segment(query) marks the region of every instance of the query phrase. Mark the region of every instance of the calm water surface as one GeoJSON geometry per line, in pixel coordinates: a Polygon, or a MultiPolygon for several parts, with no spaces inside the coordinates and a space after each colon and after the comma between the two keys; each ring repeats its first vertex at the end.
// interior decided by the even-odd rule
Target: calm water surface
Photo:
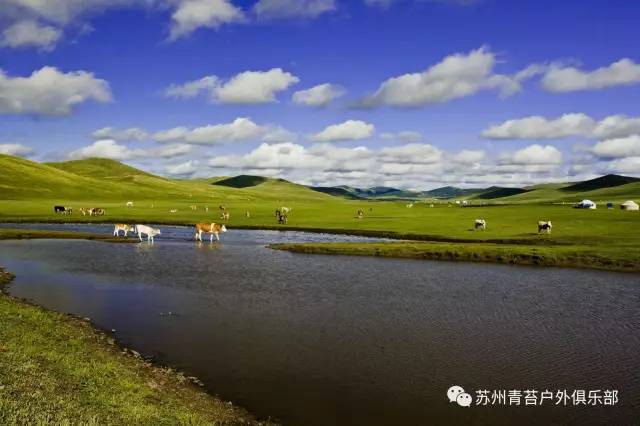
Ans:
{"type": "MultiPolygon", "coordinates": [[[[0,264],[18,275],[9,292],[56,310],[90,317],[101,327],[117,330],[117,337],[126,345],[201,378],[210,390],[264,418],[271,416],[291,425],[562,424],[637,424],[640,414],[640,281],[638,275],[562,269],[355,257],[303,255],[265,249],[266,243],[283,241],[356,240],[360,238],[273,231],[232,231],[224,234],[223,244],[194,243],[190,228],[162,227],[163,235],[153,244],[115,244],[70,240],[1,241],[0,264]],[[475,406],[464,408],[448,402],[445,390],[456,383],[474,395],[477,389],[514,389],[617,389],[621,401],[614,407],[533,407],[475,406]]],[[[108,226],[77,225],[78,230],[111,231],[108,226]]]]}

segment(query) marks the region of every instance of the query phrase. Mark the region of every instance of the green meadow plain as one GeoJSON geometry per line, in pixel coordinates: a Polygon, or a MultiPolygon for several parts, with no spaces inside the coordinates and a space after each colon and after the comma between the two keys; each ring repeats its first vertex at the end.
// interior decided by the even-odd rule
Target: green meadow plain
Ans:
{"type": "MultiPolygon", "coordinates": [[[[640,182],[613,185],[588,183],[579,190],[568,191],[564,184],[540,185],[519,192],[497,189],[467,197],[471,205],[465,208],[451,200],[350,199],[329,195],[287,181],[252,177],[183,180],[162,178],[113,161],[98,159],[45,164],[0,154],[0,222],[131,223],[189,225],[198,222],[224,222],[229,229],[270,229],[341,233],[396,239],[381,242],[290,244],[275,244],[271,248],[304,253],[361,255],[592,268],[640,273],[640,212],[604,208],[605,203],[640,199],[640,182]],[[573,202],[587,197],[599,203],[598,210],[572,209],[573,202]],[[277,224],[274,211],[284,206],[292,209],[286,225],[277,224]],[[538,220],[553,221],[552,234],[537,233],[538,220]],[[105,216],[81,216],[82,208],[103,207],[105,216]],[[54,214],[55,204],[74,208],[71,215],[54,214]],[[476,232],[473,226],[476,218],[486,219],[488,229],[476,232]],[[231,216],[227,221],[221,221],[219,206],[224,205],[231,216]],[[357,217],[357,210],[365,212],[362,218],[357,217]]],[[[0,424],[256,424],[256,420],[244,411],[224,403],[189,384],[184,375],[149,364],[118,347],[110,336],[93,329],[88,322],[33,306],[0,293],[0,424]]],[[[61,238],[83,238],[111,242],[134,242],[138,240],[87,233],[0,228],[0,239],[61,238]]],[[[0,281],[8,282],[11,277],[0,268],[0,281]]]]}
{"type": "Polygon", "coordinates": [[[609,187],[585,186],[583,191],[565,191],[562,184],[543,185],[527,188],[527,192],[500,198],[471,198],[469,207],[462,207],[451,200],[356,200],[332,196],[312,190],[305,186],[277,179],[248,180],[245,187],[237,179],[232,186],[218,184],[223,178],[184,180],[162,178],[110,160],[96,159],[44,164],[8,156],[0,156],[0,222],[113,222],[188,225],[198,222],[225,222],[229,229],[288,229],[387,237],[411,241],[390,242],[381,244],[363,243],[280,245],[275,248],[311,253],[358,254],[452,260],[460,260],[587,267],[640,272],[640,213],[632,211],[623,211],[616,207],[624,200],[640,198],[640,181],[609,187]],[[596,210],[573,209],[573,202],[589,197],[600,205],[596,210]],[[273,212],[282,206],[292,208],[287,225],[279,225],[273,212]],[[100,207],[106,210],[105,216],[82,216],[78,210],[82,207],[100,207]],[[538,220],[553,221],[552,234],[537,233],[538,220]],[[54,214],[53,205],[71,206],[74,211],[71,215],[54,214]],[[473,225],[476,218],[486,219],[487,230],[475,231],[473,225]],[[224,205],[230,214],[229,221],[220,220],[219,205],[224,205]],[[605,202],[615,202],[616,208],[607,210],[605,202]],[[360,209],[365,212],[360,220],[355,213],[360,209]],[[125,206],[128,201],[133,201],[133,207],[125,206]]]}

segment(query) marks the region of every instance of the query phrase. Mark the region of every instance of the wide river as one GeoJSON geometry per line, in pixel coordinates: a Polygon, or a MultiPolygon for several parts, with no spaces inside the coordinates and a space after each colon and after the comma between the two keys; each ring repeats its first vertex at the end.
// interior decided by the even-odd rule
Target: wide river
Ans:
{"type": "MultiPolygon", "coordinates": [[[[163,233],[154,244],[114,244],[76,240],[0,241],[0,264],[18,276],[8,291],[52,309],[90,318],[100,327],[114,330],[124,345],[200,378],[209,390],[250,410],[261,418],[271,417],[289,425],[568,424],[635,424],[640,418],[640,279],[639,275],[582,270],[342,256],[294,254],[265,248],[266,243],[292,241],[362,241],[367,239],[292,232],[232,230],[223,235],[222,244],[195,243],[190,228],[162,227],[163,233]],[[618,402],[595,398],[596,405],[573,405],[573,390],[604,396],[606,390],[616,390],[618,402]],[[462,407],[446,398],[448,387],[460,384],[474,399],[471,407],[462,407]],[[520,406],[491,399],[493,391],[521,391],[520,406]],[[537,405],[525,405],[524,390],[537,390],[537,405]],[[553,399],[539,398],[545,389],[553,392],[553,399]],[[568,392],[569,400],[556,397],[558,390],[568,392]],[[476,392],[489,390],[488,403],[476,392]]],[[[64,225],[28,225],[48,229],[69,229],[109,232],[108,226],[64,225]]]]}

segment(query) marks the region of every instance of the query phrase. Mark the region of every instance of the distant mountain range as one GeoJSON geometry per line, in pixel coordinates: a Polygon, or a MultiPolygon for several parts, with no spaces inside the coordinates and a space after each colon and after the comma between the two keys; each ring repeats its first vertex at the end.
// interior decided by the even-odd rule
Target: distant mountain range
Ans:
{"type": "Polygon", "coordinates": [[[640,178],[610,174],[597,178],[580,182],[560,184],[540,185],[521,188],[492,186],[487,188],[460,188],[452,186],[448,186],[426,191],[417,191],[405,190],[389,187],[358,188],[347,186],[319,187],[310,186],[312,190],[335,196],[351,199],[421,199],[429,198],[442,199],[458,199],[462,198],[484,200],[491,200],[505,198],[515,201],[519,198],[535,200],[545,198],[551,198],[552,193],[556,194],[559,199],[563,196],[571,196],[583,191],[583,193],[629,185],[634,188],[629,194],[634,194],[636,190],[640,189],[640,178]]]}
{"type": "Polygon", "coordinates": [[[249,175],[195,179],[172,179],[155,175],[112,160],[96,158],[55,163],[40,163],[21,158],[0,154],[0,200],[41,199],[86,199],[95,200],[152,199],[209,198],[214,195],[231,199],[314,200],[331,201],[332,197],[355,200],[415,200],[419,199],[470,200],[483,200],[494,203],[527,203],[574,202],[587,198],[599,203],[609,201],[640,200],[640,178],[616,175],[608,175],[580,182],[543,184],[519,188],[493,186],[486,188],[462,188],[447,186],[427,191],[414,191],[382,186],[367,188],[357,188],[349,186],[309,187],[280,179],[249,175]]]}

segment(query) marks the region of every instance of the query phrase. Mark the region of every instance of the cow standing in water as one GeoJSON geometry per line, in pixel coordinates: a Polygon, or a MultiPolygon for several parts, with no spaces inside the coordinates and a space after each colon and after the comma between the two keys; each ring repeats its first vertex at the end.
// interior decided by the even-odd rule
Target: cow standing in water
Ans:
{"type": "Polygon", "coordinates": [[[117,224],[114,226],[114,230],[113,235],[117,237],[118,235],[119,237],[119,232],[122,231],[124,232],[124,237],[127,237],[127,233],[130,232],[136,232],[135,226],[133,226],[126,224],[117,224]]]}
{"type": "Polygon", "coordinates": [[[219,234],[222,233],[227,232],[226,226],[223,224],[212,223],[208,224],[203,223],[199,223],[195,225],[195,234],[194,238],[197,240],[202,241],[202,233],[210,233],[210,241],[213,242],[213,237],[215,236],[217,241],[220,241],[219,234]]]}
{"type": "Polygon", "coordinates": [[[139,238],[141,242],[142,240],[142,236],[143,234],[147,235],[147,241],[151,243],[155,242],[154,241],[154,236],[158,235],[162,234],[161,233],[160,229],[153,228],[149,226],[143,225],[136,225],[135,228],[139,238]]]}

